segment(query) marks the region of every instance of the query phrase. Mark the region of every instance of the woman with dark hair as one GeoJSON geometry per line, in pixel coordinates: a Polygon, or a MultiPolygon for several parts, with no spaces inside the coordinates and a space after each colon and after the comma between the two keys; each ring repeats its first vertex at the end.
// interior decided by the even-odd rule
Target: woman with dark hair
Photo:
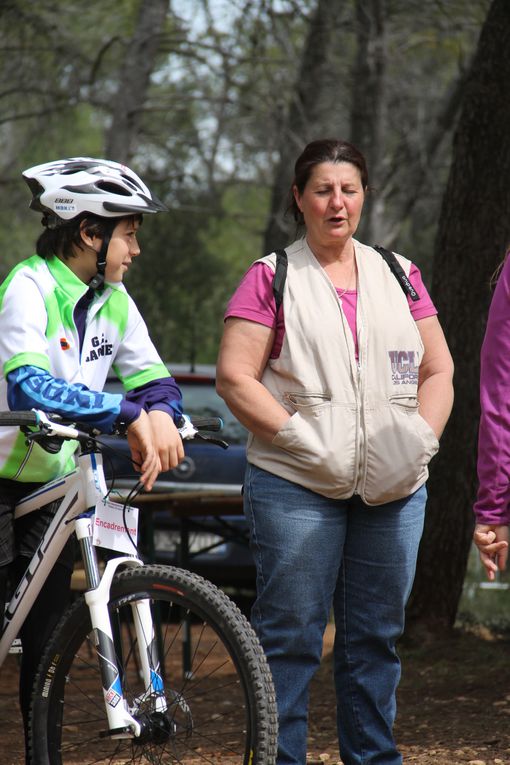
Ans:
{"type": "Polygon", "coordinates": [[[451,410],[453,363],[435,311],[416,267],[407,258],[386,253],[399,278],[378,251],[355,240],[368,182],[365,159],[352,144],[334,139],[311,142],[296,161],[291,204],[297,221],[304,224],[304,236],[286,248],[288,264],[281,305],[277,308],[272,288],[277,256],[273,252],[251,266],[228,305],[217,371],[217,390],[249,432],[244,498],[257,574],[257,597],[251,617],[269,660],[276,688],[280,724],[278,765],[305,765],[309,682],[320,663],[323,634],[332,607],[335,619],[334,667],[340,752],[344,765],[396,765],[402,761],[394,741],[395,695],[401,670],[394,646],[404,627],[404,609],[412,584],[424,517],[428,465],[451,410]]]}

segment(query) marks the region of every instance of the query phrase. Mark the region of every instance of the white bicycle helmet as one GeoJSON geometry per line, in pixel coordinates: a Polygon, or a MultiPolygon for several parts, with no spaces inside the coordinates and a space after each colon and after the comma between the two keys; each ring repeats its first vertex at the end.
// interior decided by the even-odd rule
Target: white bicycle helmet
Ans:
{"type": "Polygon", "coordinates": [[[54,229],[84,213],[89,213],[104,217],[113,218],[131,214],[155,213],[168,210],[166,206],[152,194],[150,190],[136,174],[126,166],[112,161],[87,157],[78,157],[54,161],[29,168],[22,173],[33,195],[29,208],[45,213],[42,224],[54,229]]]}

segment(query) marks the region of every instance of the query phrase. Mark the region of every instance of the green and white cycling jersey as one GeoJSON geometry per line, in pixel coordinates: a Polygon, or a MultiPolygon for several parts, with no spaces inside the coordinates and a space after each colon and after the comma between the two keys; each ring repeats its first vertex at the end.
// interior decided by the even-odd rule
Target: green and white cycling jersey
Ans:
{"type": "MultiPolygon", "coordinates": [[[[15,266],[0,288],[0,410],[9,409],[7,394],[7,374],[21,367],[36,367],[70,384],[84,385],[92,391],[102,391],[108,374],[113,369],[128,392],[155,380],[170,376],[151,340],[145,323],[122,283],[108,284],[100,294],[96,293],[88,309],[82,348],[74,317],[77,302],[88,292],[88,287],[56,256],[44,260],[36,255],[15,266]]],[[[46,481],[72,468],[75,444],[65,443],[58,455],[50,455],[35,444],[27,448],[24,435],[16,428],[2,428],[0,432],[0,477],[24,481],[46,481]]],[[[80,410],[79,394],[75,393],[68,409],[75,414],[80,410]]],[[[58,400],[61,409],[67,402],[58,400]]]]}

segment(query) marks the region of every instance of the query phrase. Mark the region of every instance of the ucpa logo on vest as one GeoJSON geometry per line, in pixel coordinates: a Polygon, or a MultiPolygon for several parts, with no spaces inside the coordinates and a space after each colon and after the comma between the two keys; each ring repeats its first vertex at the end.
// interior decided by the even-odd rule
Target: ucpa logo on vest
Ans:
{"type": "Polygon", "coordinates": [[[388,352],[391,367],[392,381],[393,385],[408,384],[418,384],[418,367],[415,361],[416,351],[393,350],[388,352]]]}
{"type": "Polygon", "coordinates": [[[100,338],[96,336],[91,339],[91,343],[92,347],[85,359],[86,362],[95,361],[100,357],[112,355],[112,350],[113,346],[106,340],[104,333],[100,338]]]}

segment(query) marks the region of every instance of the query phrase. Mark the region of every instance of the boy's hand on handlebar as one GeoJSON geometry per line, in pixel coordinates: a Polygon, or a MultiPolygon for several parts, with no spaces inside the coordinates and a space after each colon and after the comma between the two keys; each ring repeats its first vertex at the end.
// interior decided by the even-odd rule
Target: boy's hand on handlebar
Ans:
{"type": "Polygon", "coordinates": [[[147,413],[143,409],[138,418],[127,427],[127,439],[135,469],[140,473],[140,480],[147,491],[151,490],[158,475],[161,470],[161,465],[158,453],[154,443],[152,426],[147,413]]]}
{"type": "Polygon", "coordinates": [[[181,437],[170,415],[163,411],[154,409],[149,412],[149,416],[152,432],[153,443],[159,458],[162,472],[170,470],[177,466],[181,462],[184,457],[184,450],[181,437]]]}

